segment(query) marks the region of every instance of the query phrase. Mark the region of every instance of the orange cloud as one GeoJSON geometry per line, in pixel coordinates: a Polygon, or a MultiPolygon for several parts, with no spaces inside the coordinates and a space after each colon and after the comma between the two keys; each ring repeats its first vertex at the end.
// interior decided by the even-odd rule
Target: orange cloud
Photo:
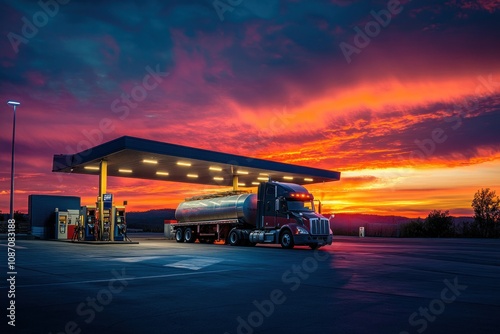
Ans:
{"type": "Polygon", "coordinates": [[[418,115],[412,115],[411,109],[439,102],[447,103],[452,106],[468,96],[482,96],[500,93],[500,84],[495,84],[487,81],[500,77],[500,72],[485,77],[466,76],[458,78],[431,78],[419,81],[405,81],[394,79],[388,79],[367,83],[361,83],[343,88],[336,87],[319,96],[312,98],[305,104],[294,108],[283,105],[281,109],[252,109],[239,106],[237,101],[231,102],[231,109],[238,111],[239,119],[252,126],[264,131],[272,133],[277,131],[284,132],[290,132],[299,128],[320,129],[333,118],[341,116],[350,117],[363,110],[369,110],[377,114],[397,112],[405,114],[414,121],[418,121],[418,115]]]}

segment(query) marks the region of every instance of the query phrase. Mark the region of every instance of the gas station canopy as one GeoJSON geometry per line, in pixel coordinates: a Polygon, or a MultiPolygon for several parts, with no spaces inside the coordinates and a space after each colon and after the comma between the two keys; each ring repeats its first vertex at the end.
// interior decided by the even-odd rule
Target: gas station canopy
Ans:
{"type": "Polygon", "coordinates": [[[238,187],[253,187],[270,178],[276,181],[289,182],[303,185],[308,184],[335,181],[340,180],[340,172],[282,163],[178,145],[127,136],[124,136],[78,153],[68,155],[60,154],[53,157],[53,172],[99,175],[101,162],[106,160],[107,166],[107,176],[125,177],[178,182],[184,182],[200,184],[238,187]]]}

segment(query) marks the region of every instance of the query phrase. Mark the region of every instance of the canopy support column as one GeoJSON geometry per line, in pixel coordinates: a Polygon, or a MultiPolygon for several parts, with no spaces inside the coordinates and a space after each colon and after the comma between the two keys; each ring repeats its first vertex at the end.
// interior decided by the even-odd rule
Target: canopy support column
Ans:
{"type": "Polygon", "coordinates": [[[237,191],[238,189],[238,175],[233,175],[233,191],[237,191]]]}
{"type": "Polygon", "coordinates": [[[100,234],[102,235],[103,230],[104,226],[104,208],[103,195],[106,193],[107,189],[107,160],[102,159],[100,162],[99,186],[98,206],[99,214],[99,224],[100,234]]]}

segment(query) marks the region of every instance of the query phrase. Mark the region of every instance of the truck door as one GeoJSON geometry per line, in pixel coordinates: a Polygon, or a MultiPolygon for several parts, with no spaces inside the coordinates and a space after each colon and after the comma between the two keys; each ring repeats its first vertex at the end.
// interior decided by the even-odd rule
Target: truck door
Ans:
{"type": "Polygon", "coordinates": [[[275,209],[275,200],[277,196],[277,188],[275,184],[268,183],[266,186],[266,189],[264,201],[264,228],[268,229],[277,227],[276,226],[277,213],[275,209]]]}

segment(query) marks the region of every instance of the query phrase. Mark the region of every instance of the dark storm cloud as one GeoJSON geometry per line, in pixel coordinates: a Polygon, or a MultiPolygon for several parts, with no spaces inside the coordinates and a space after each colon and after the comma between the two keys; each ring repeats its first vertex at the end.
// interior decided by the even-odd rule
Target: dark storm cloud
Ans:
{"type": "MultiPolygon", "coordinates": [[[[382,78],[389,74],[403,77],[418,74],[426,67],[439,72],[446,62],[468,61],[476,54],[481,58],[494,59],[500,55],[496,47],[492,53],[491,44],[493,38],[498,37],[498,29],[492,29],[499,20],[488,11],[475,10],[466,17],[456,18],[456,11],[450,6],[419,2],[403,3],[401,13],[393,17],[389,25],[381,31],[359,55],[352,55],[358,63],[356,67],[348,65],[339,47],[340,42],[351,42],[356,33],[353,28],[374,20],[371,13],[385,10],[388,2],[382,1],[374,3],[356,2],[351,4],[330,2],[254,2],[246,1],[223,15],[228,19],[221,22],[211,1],[165,2],[158,1],[130,2],[107,1],[97,4],[74,0],[60,8],[58,15],[51,19],[27,45],[22,44],[12,67],[2,67],[2,76],[12,83],[31,84],[25,75],[18,75],[28,69],[38,72],[45,78],[47,90],[67,90],[80,100],[88,100],[91,96],[120,92],[120,84],[125,80],[141,80],[146,66],[160,64],[166,70],[173,70],[181,60],[174,57],[175,42],[172,38],[172,31],[179,31],[188,41],[181,46],[187,53],[199,53],[208,68],[216,57],[224,62],[229,75],[205,74],[203,84],[214,84],[243,105],[255,105],[300,103],[321,94],[324,90],[357,82],[363,75],[382,78]],[[210,44],[201,50],[196,47],[208,35],[228,39],[229,43],[215,53],[210,53],[210,44]],[[304,96],[292,96],[290,83],[300,88],[304,96]],[[432,35],[424,33],[435,21],[441,24],[432,35]],[[463,33],[473,34],[475,38],[463,38],[463,33]],[[488,53],[480,53],[489,44],[488,53]],[[466,33],[465,27],[476,27],[466,33]]],[[[17,18],[17,32],[21,27],[20,16],[28,16],[41,8],[30,2],[11,2],[10,12],[17,18]]],[[[473,62],[472,66],[488,66],[488,62],[473,62]]]]}
{"type": "Polygon", "coordinates": [[[233,88],[229,93],[241,103],[250,105],[271,103],[276,104],[300,103],[320,95],[327,89],[344,87],[360,81],[389,78],[412,79],[429,77],[434,75],[451,76],[465,73],[493,71],[492,66],[500,56],[500,47],[495,41],[499,40],[499,19],[498,12],[494,15],[487,11],[474,10],[465,17],[457,17],[456,8],[443,5],[423,4],[421,10],[417,11],[421,3],[404,3],[402,13],[392,17],[387,27],[381,29],[379,34],[371,39],[368,45],[352,56],[354,63],[348,64],[339,47],[341,42],[354,44],[355,26],[363,30],[366,23],[375,20],[372,13],[386,10],[387,2],[382,1],[377,4],[355,4],[348,6],[322,5],[303,3],[285,6],[278,21],[255,20],[247,25],[254,24],[253,34],[259,37],[255,45],[234,45],[224,54],[231,62],[235,80],[247,83],[233,88]],[[289,83],[299,87],[304,96],[292,96],[289,83]]]}
{"type": "MultiPolygon", "coordinates": [[[[21,43],[14,68],[4,69],[7,75],[27,69],[38,71],[47,76],[53,81],[64,85],[71,78],[77,77],[83,79],[83,85],[92,86],[95,79],[100,75],[112,75],[115,82],[131,77],[141,75],[146,64],[164,63],[169,59],[168,52],[155,52],[153,47],[160,46],[167,50],[171,44],[168,32],[163,22],[151,20],[150,16],[155,12],[153,7],[143,12],[147,15],[140,14],[142,8],[129,5],[114,7],[107,2],[98,6],[85,2],[73,1],[61,8],[59,14],[52,18],[46,26],[40,28],[38,34],[25,45],[21,43]]],[[[29,13],[20,13],[29,17],[29,13]]]]}

